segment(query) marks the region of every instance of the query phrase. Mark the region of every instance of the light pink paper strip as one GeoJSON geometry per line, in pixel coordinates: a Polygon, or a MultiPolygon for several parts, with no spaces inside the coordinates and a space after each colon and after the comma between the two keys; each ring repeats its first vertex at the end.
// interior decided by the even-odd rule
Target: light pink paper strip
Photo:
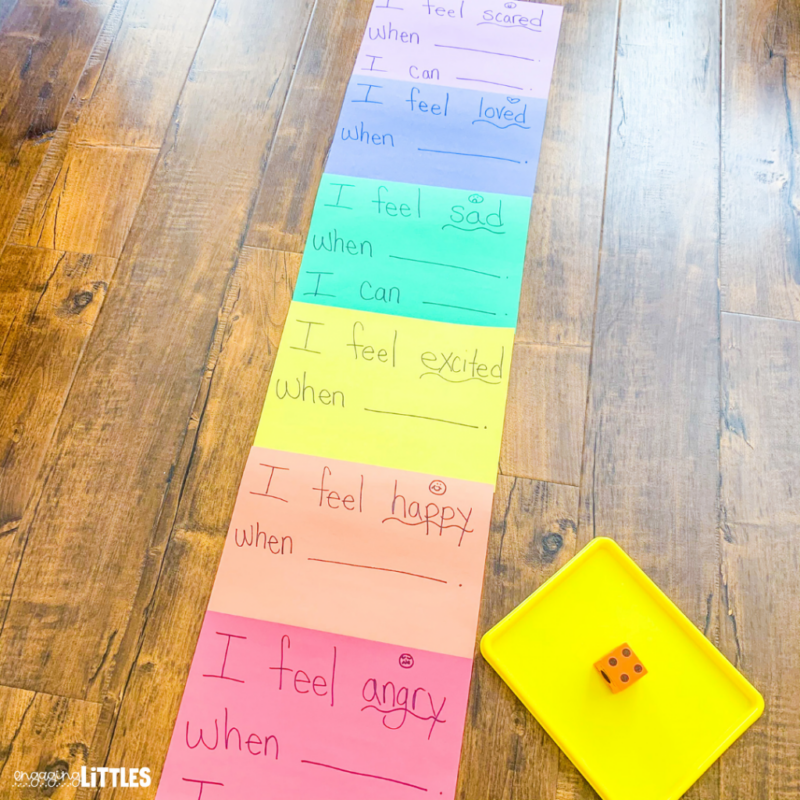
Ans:
{"type": "Polygon", "coordinates": [[[426,2],[419,0],[375,0],[353,73],[375,80],[386,79],[435,84],[473,90],[547,99],[558,40],[562,10],[561,6],[491,0],[482,4],[471,0],[445,0],[426,2]]]}

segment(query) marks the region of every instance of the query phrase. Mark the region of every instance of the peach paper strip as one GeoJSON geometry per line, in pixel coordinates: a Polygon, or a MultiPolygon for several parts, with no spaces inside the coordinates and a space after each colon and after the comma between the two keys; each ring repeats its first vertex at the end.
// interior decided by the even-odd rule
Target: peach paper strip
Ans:
{"type": "Polygon", "coordinates": [[[472,658],[493,495],[489,485],[253,447],[247,463],[209,606],[212,610],[472,658]]]}

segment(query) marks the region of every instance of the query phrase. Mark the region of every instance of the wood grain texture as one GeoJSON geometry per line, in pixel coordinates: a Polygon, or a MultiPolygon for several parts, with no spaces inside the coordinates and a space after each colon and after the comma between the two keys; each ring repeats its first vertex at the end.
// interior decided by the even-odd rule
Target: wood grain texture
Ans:
{"type": "MultiPolygon", "coordinates": [[[[156,775],[160,774],[222,548],[238,487],[263,403],[300,263],[300,255],[245,248],[232,281],[225,306],[194,415],[200,423],[192,449],[191,467],[179,495],[179,502],[158,546],[167,550],[162,571],[144,575],[141,604],[147,609],[147,627],[132,640],[136,648],[129,670],[118,678],[124,687],[118,721],[110,744],[110,730],[99,730],[95,750],[109,752],[108,764],[127,759],[152,766],[156,775]]],[[[130,792],[109,790],[100,794],[103,800],[129,797],[130,792]]],[[[145,800],[156,793],[137,791],[137,796],[145,800]]]]}
{"type": "Polygon", "coordinates": [[[71,800],[79,795],[71,779],[48,786],[18,786],[14,776],[16,772],[30,773],[34,772],[74,774],[87,764],[90,751],[89,747],[99,716],[100,706],[93,703],[0,686],[0,795],[15,800],[33,800],[44,797],[54,800],[71,800]]]}
{"type": "Polygon", "coordinates": [[[613,89],[618,0],[578,0],[563,4],[564,10],[533,200],[525,269],[516,337],[518,342],[588,346],[591,342],[598,259],[601,235],[610,115],[613,89]]]}
{"type": "Polygon", "coordinates": [[[114,260],[62,252],[21,247],[8,247],[0,258],[0,538],[0,547],[10,544],[21,521],[59,414],[68,393],[78,362],[92,331],[116,264],[114,260]]]}
{"type": "MultiPolygon", "coordinates": [[[[500,476],[496,490],[479,622],[478,639],[568,561],[577,552],[578,489],[573,487],[557,486],[525,479],[500,476]]],[[[556,800],[559,766],[559,749],[495,672],[479,655],[477,643],[457,793],[459,800],[507,800],[529,798],[540,800],[556,800]]]]}
{"type": "Polygon", "coordinates": [[[332,0],[318,4],[312,20],[303,56],[300,60],[264,178],[246,242],[253,246],[298,252],[303,252],[319,181],[322,175],[346,89],[372,4],[371,0],[332,0]]]}
{"type": "Polygon", "coordinates": [[[533,201],[524,273],[500,467],[501,473],[575,485],[579,482],[598,263],[602,222],[617,31],[618,0],[580,0],[565,5],[533,201]]]}
{"type": "Polygon", "coordinates": [[[590,351],[586,348],[562,346],[542,346],[517,343],[514,347],[499,471],[504,475],[519,476],[579,486],[581,461],[590,351]]]}
{"type": "Polygon", "coordinates": [[[175,471],[229,277],[234,266],[268,146],[272,138],[308,20],[310,5],[286,0],[231,0],[219,6],[209,23],[153,177],[141,205],[106,308],[91,339],[57,429],[50,458],[51,468],[34,517],[20,533],[25,539],[25,556],[15,579],[0,639],[0,681],[93,700],[101,698],[118,663],[118,653],[169,486],[184,477],[175,471]]]}
{"type": "MultiPolygon", "coordinates": [[[[30,192],[11,239],[13,243],[115,257],[120,256],[142,196],[158,156],[158,150],[147,149],[76,145],[69,144],[64,153],[53,183],[41,195],[30,192]]],[[[59,148],[53,148],[52,153],[61,152],[59,148]]]]}
{"type": "MultiPolygon", "coordinates": [[[[719,56],[720,6],[716,0],[646,0],[621,6],[605,213],[582,475],[580,543],[600,535],[614,538],[713,642],[718,638],[718,526],[719,307],[717,281],[719,188],[719,56]]],[[[685,796],[692,798],[719,798],[719,773],[715,766],[685,796]]],[[[567,768],[565,783],[575,783],[571,768],[567,768]]]]}
{"type": "MultiPolygon", "coordinates": [[[[101,76],[129,0],[117,0],[106,15],[104,22],[75,88],[54,130],[48,133],[43,140],[43,150],[38,153],[32,178],[23,188],[23,193],[17,204],[18,208],[4,222],[11,232],[10,242],[26,243],[36,238],[26,232],[38,226],[42,203],[51,193],[54,185],[61,177],[62,168],[70,143],[71,134],[84,106],[90,99],[101,76]]],[[[68,35],[69,31],[61,30],[60,35],[68,35]]]]}
{"type": "Polygon", "coordinates": [[[672,0],[666,3],[648,2],[622,9],[602,254],[600,268],[583,477],[581,542],[600,535],[615,537],[700,627],[705,627],[708,597],[715,589],[719,338],[717,275],[719,6],[714,0],[672,0]]]}
{"type": "Polygon", "coordinates": [[[44,0],[20,0],[10,11],[0,31],[0,247],[4,244],[29,188],[35,176],[86,63],[111,4],[111,0],[63,0],[59,2],[44,0]]]}
{"type": "Polygon", "coordinates": [[[108,18],[104,31],[22,207],[10,239],[15,243],[42,246],[119,257],[151,173],[213,4],[213,0],[185,0],[166,4],[157,0],[127,0],[108,18]]]}
{"type": "Polygon", "coordinates": [[[133,147],[160,148],[215,2],[212,0],[129,0],[114,36],[113,47],[103,65],[102,73],[75,127],[73,141],[77,144],[101,144],[133,147]]]}
{"type": "Polygon", "coordinates": [[[724,310],[800,321],[800,110],[800,17],[796,3],[783,0],[727,0],[725,4],[724,99],[722,197],[722,254],[720,274],[724,310]]]}
{"type": "Polygon", "coordinates": [[[721,796],[727,800],[786,800],[800,796],[800,494],[796,491],[800,469],[800,417],[796,411],[800,402],[800,323],[724,314],[722,318],[723,390],[723,425],[721,441],[722,581],[724,608],[720,645],[730,660],[751,679],[765,697],[766,713],[721,762],[721,796]]]}

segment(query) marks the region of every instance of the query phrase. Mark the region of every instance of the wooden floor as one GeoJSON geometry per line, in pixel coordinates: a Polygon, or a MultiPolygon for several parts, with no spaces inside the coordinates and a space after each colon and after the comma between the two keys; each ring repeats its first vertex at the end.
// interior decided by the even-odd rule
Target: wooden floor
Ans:
{"type": "MultiPolygon", "coordinates": [[[[44,797],[42,791],[12,788],[15,770],[79,769],[83,764],[161,768],[303,250],[315,192],[371,1],[367,0],[0,0],[0,433],[0,797],[44,797]]],[[[800,0],[571,0],[567,1],[538,175],[479,632],[486,630],[596,535],[613,536],[764,694],[766,714],[686,795],[695,800],[796,800],[800,795],[800,0]]],[[[476,659],[459,788],[462,800],[590,800],[595,794],[480,657],[476,659]]],[[[106,790],[91,797],[148,799],[154,790],[106,790]]],[[[65,784],[47,797],[81,797],[65,784]]]]}

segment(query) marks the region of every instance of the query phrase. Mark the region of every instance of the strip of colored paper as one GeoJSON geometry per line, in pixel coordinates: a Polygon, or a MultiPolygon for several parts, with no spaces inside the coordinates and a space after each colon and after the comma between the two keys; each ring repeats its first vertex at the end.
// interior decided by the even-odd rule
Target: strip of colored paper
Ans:
{"type": "Polygon", "coordinates": [[[470,192],[485,192],[530,197],[533,191],[546,110],[546,100],[447,87],[354,76],[348,87],[327,164],[327,171],[334,174],[460,189],[470,192]]]}
{"type": "Polygon", "coordinates": [[[210,610],[272,621],[469,658],[473,655],[493,491],[489,485],[253,447],[245,470],[209,606],[210,610]]]}
{"type": "Polygon", "coordinates": [[[272,800],[352,800],[358,798],[401,800],[417,797],[454,797],[472,660],[210,611],[204,621],[159,788],[159,796],[179,800],[218,800],[222,798],[268,798],[272,800]]]}
{"type": "Polygon", "coordinates": [[[373,7],[354,69],[356,75],[401,81],[423,81],[445,86],[507,92],[544,99],[548,96],[562,13],[562,7],[521,2],[430,2],[394,0],[378,0],[373,7]]]}
{"type": "Polygon", "coordinates": [[[456,325],[292,302],[255,441],[256,446],[495,485],[514,330],[456,325]]]}
{"type": "Polygon", "coordinates": [[[325,174],[320,185],[295,296],[297,301],[457,324],[515,328],[531,203],[528,197],[496,195],[325,174]]]}

